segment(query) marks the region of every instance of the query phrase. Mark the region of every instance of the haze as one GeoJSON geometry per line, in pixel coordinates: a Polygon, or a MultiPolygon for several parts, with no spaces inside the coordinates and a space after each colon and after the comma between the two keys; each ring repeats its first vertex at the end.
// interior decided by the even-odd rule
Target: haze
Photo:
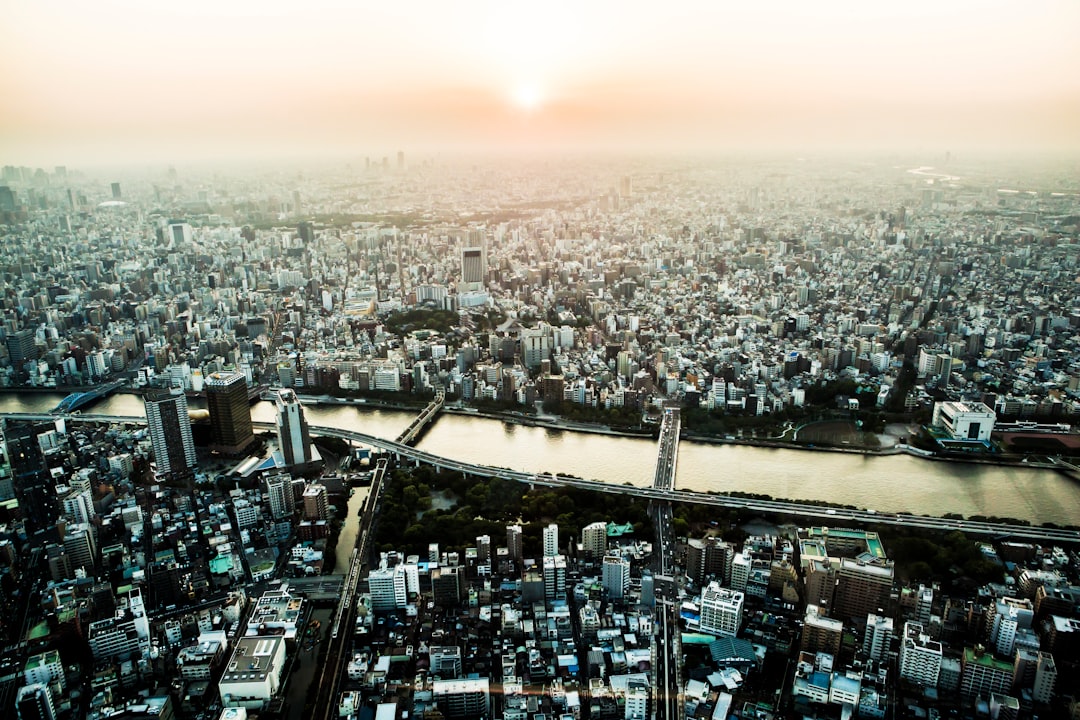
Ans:
{"type": "Polygon", "coordinates": [[[779,149],[1070,152],[1080,149],[1080,4],[1072,0],[1037,0],[1025,3],[978,0],[924,0],[890,3],[852,1],[723,3],[593,2],[584,3],[456,2],[404,3],[191,1],[167,4],[120,0],[89,3],[6,0],[0,36],[0,160],[10,164],[173,162],[427,151],[517,151],[586,150],[647,152],[779,149]]]}

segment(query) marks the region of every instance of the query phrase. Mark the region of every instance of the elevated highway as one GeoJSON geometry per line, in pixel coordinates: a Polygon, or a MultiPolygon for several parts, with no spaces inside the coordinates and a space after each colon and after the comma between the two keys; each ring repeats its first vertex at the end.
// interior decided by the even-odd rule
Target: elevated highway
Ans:
{"type": "MultiPolygon", "coordinates": [[[[443,457],[394,441],[358,432],[323,426],[310,426],[311,435],[334,437],[350,442],[378,448],[405,460],[471,475],[500,478],[537,486],[568,487],[597,492],[633,495],[647,499],[745,509],[760,512],[785,514],[835,525],[841,522],[876,523],[946,531],[954,530],[998,538],[1025,539],[1043,542],[1080,543],[1080,531],[1009,524],[1003,524],[857,509],[835,508],[812,503],[759,499],[735,495],[702,493],[692,491],[621,485],[554,474],[540,474],[466,462],[443,457]]],[[[145,425],[146,417],[84,414],[65,416],[70,421],[79,422],[123,423],[145,425]]],[[[0,417],[12,420],[52,421],[61,416],[49,414],[0,413],[0,417]]],[[[254,426],[262,430],[275,430],[275,423],[255,422],[254,426]]]]}

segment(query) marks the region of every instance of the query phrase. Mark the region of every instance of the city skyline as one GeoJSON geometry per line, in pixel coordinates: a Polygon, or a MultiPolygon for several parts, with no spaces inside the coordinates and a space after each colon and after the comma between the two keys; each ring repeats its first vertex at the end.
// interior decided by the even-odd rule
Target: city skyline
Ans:
{"type": "Polygon", "coordinates": [[[1080,52],[1068,34],[1080,18],[1077,4],[1050,0],[1022,7],[1006,3],[911,3],[883,6],[846,2],[723,7],[694,3],[668,8],[645,4],[544,5],[407,3],[404,7],[355,8],[326,1],[302,12],[282,3],[233,2],[223,9],[205,1],[165,7],[118,1],[84,6],[10,5],[0,39],[8,72],[0,83],[7,102],[0,112],[0,149],[7,162],[38,164],[110,164],[312,158],[355,153],[608,151],[612,152],[708,152],[733,150],[827,150],[1074,152],[1078,147],[1075,129],[1080,123],[1080,81],[1068,69],[1080,66],[1080,52]]]}

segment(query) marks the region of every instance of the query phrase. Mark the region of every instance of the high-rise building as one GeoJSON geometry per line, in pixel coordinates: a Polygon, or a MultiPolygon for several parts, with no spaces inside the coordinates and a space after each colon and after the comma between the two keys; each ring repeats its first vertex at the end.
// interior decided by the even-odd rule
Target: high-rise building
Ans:
{"type": "Polygon", "coordinates": [[[153,393],[145,397],[145,409],[150,437],[159,476],[177,479],[191,476],[196,465],[197,459],[186,398],[182,390],[177,388],[170,391],[153,393]]]}
{"type": "Polygon", "coordinates": [[[52,695],[47,685],[38,683],[34,683],[20,688],[16,698],[16,709],[19,720],[55,720],[56,714],[52,695]]]}
{"type": "Polygon", "coordinates": [[[893,584],[894,565],[889,561],[877,562],[867,562],[860,559],[842,558],[839,565],[833,608],[829,614],[842,619],[851,618],[863,618],[870,614],[887,609],[893,584]]]}
{"type": "Polygon", "coordinates": [[[882,662],[886,659],[894,633],[894,626],[893,619],[889,617],[882,617],[871,613],[868,617],[862,647],[863,654],[876,661],[882,662]]]}
{"type": "Polygon", "coordinates": [[[506,526],[507,536],[507,548],[510,559],[516,563],[523,559],[523,533],[521,525],[514,525],[506,526]]]}
{"type": "Polygon", "coordinates": [[[462,283],[473,289],[481,289],[485,279],[487,262],[486,249],[483,245],[468,247],[463,247],[461,251],[462,273],[462,283]]]}
{"type": "Polygon", "coordinates": [[[939,680],[943,655],[941,643],[932,639],[923,632],[923,625],[910,621],[905,623],[900,649],[900,678],[912,683],[928,687],[936,687],[939,680]]]}
{"type": "Polygon", "coordinates": [[[481,565],[490,565],[492,557],[491,538],[487,535],[483,535],[476,538],[476,555],[477,563],[481,565]]]}
{"type": "Polygon", "coordinates": [[[602,585],[611,600],[622,600],[625,596],[630,585],[630,561],[618,556],[610,555],[604,557],[602,563],[602,585]]]}
{"type": "Polygon", "coordinates": [[[835,655],[839,652],[843,633],[843,622],[820,614],[819,607],[812,605],[807,605],[800,645],[800,651],[812,653],[824,652],[835,655]]]}
{"type": "Polygon", "coordinates": [[[557,524],[550,524],[543,529],[542,540],[543,538],[543,555],[546,557],[554,556],[559,554],[559,528],[557,524]]]}
{"type": "Polygon", "coordinates": [[[988,618],[988,623],[990,632],[989,639],[997,654],[1003,657],[1012,656],[1018,630],[1031,628],[1034,615],[1033,605],[1030,599],[1024,598],[1000,598],[994,604],[992,617],[988,618]]]}
{"type": "Polygon", "coordinates": [[[24,679],[27,685],[36,684],[48,685],[53,682],[58,682],[62,691],[66,686],[66,680],[64,670],[57,650],[50,650],[30,657],[24,665],[24,679]]]}
{"type": "Polygon", "coordinates": [[[544,555],[542,570],[543,570],[544,592],[546,599],[564,599],[566,595],[566,556],[558,555],[550,556],[544,555]]]}
{"type": "Polygon", "coordinates": [[[227,455],[237,455],[243,453],[254,440],[254,436],[245,377],[241,372],[215,372],[206,378],[205,386],[212,431],[212,449],[227,455]]]}
{"type": "Polygon", "coordinates": [[[581,534],[583,555],[588,559],[595,562],[605,557],[607,549],[607,524],[601,520],[590,524],[584,527],[581,534]]]}
{"type": "Polygon", "coordinates": [[[275,400],[277,412],[277,429],[279,445],[281,449],[285,466],[289,467],[306,465],[312,461],[311,442],[309,427],[304,415],[304,410],[293,390],[284,388],[278,391],[275,400]]]}
{"type": "Polygon", "coordinates": [[[735,553],[734,547],[730,544],[715,537],[710,537],[703,539],[690,538],[687,542],[687,550],[686,573],[688,577],[700,586],[708,579],[714,579],[724,584],[730,583],[731,577],[731,568],[735,553]]]}
{"type": "Polygon", "coordinates": [[[93,575],[96,564],[96,542],[91,525],[72,525],[66,529],[64,540],[65,551],[70,559],[72,569],[84,568],[88,575],[93,575]]]}
{"type": "Polygon", "coordinates": [[[1039,652],[1034,682],[1032,690],[1032,697],[1036,703],[1049,704],[1053,698],[1058,674],[1053,656],[1049,653],[1039,652]]]}
{"type": "Polygon", "coordinates": [[[35,360],[38,356],[34,329],[24,328],[7,335],[6,341],[11,367],[19,374],[22,364],[28,360],[35,360]]]}
{"type": "Polygon", "coordinates": [[[304,517],[307,520],[328,520],[328,500],[327,489],[324,485],[317,483],[313,483],[306,486],[303,493],[304,517]]]}
{"type": "Polygon", "coordinates": [[[713,581],[702,591],[700,609],[700,628],[703,633],[732,636],[737,635],[741,624],[744,601],[744,593],[739,591],[721,587],[717,582],[713,581]]]}
{"type": "Polygon", "coordinates": [[[283,472],[265,477],[268,499],[271,515],[276,520],[291,517],[295,511],[295,501],[291,476],[283,472]]]}
{"type": "Polygon", "coordinates": [[[961,681],[960,686],[961,694],[967,698],[986,696],[992,693],[1004,694],[1009,691],[1012,681],[1013,667],[1011,663],[997,659],[981,647],[965,648],[961,657],[961,681]]]}

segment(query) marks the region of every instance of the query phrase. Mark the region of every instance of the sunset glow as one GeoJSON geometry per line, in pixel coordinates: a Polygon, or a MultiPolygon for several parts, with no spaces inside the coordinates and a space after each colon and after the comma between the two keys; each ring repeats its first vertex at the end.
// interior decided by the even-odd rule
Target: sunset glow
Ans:
{"type": "Polygon", "coordinates": [[[676,3],[598,3],[414,2],[376,5],[317,0],[302,9],[294,3],[202,0],[169,5],[120,0],[83,4],[45,0],[39,3],[7,2],[0,34],[0,59],[10,71],[0,77],[0,153],[10,162],[48,162],[204,159],[318,154],[453,147],[495,150],[590,149],[721,150],[727,148],[1076,149],[1080,143],[1080,46],[1071,35],[1080,24],[1080,2],[1040,0],[1030,3],[918,0],[900,4],[854,2],[676,3]],[[520,133],[521,114],[530,116],[530,133],[520,133]]]}

